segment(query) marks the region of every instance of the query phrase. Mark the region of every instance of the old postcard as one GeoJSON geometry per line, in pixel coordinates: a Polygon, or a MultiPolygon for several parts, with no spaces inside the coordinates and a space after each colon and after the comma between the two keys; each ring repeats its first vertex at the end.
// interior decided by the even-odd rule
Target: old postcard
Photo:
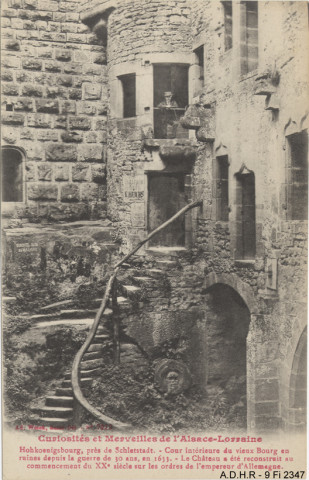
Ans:
{"type": "Polygon", "coordinates": [[[2,212],[3,479],[12,480],[163,478],[184,479],[307,479],[306,443],[307,365],[307,287],[309,15],[306,1],[118,0],[5,0],[2,6],[2,144],[1,148],[2,212]]]}

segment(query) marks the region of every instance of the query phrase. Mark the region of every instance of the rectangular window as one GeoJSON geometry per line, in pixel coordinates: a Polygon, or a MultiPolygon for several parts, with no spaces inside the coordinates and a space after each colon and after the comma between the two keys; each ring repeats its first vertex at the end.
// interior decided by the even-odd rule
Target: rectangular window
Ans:
{"type": "Polygon", "coordinates": [[[258,1],[248,1],[246,2],[241,2],[241,27],[240,31],[241,39],[241,74],[246,74],[251,71],[256,69],[258,66],[258,1]]]}
{"type": "Polygon", "coordinates": [[[198,91],[202,89],[204,85],[204,47],[203,45],[198,48],[194,50],[195,57],[196,63],[198,67],[198,72],[196,86],[195,90],[197,95],[198,91]]]}
{"type": "Polygon", "coordinates": [[[224,15],[224,37],[225,51],[226,51],[232,48],[232,1],[223,1],[224,15]]]}
{"type": "Polygon", "coordinates": [[[245,260],[254,259],[256,252],[256,230],[255,207],[255,177],[253,172],[237,174],[236,206],[236,233],[237,237],[236,250],[236,258],[245,260]]]}
{"type": "Polygon", "coordinates": [[[221,156],[216,158],[215,186],[216,204],[216,216],[217,220],[222,221],[229,221],[228,195],[228,167],[229,169],[228,160],[228,156],[221,156]]]}
{"type": "Polygon", "coordinates": [[[185,108],[188,104],[188,66],[175,64],[157,64],[153,66],[154,96],[154,137],[158,139],[175,138],[188,138],[188,130],[182,128],[179,122],[180,117],[184,116],[185,108]]]}
{"type": "Polygon", "coordinates": [[[119,78],[121,82],[122,86],[123,102],[123,118],[128,118],[136,116],[136,74],[127,74],[129,75],[124,75],[119,78]]]}
{"type": "Polygon", "coordinates": [[[289,217],[292,220],[306,220],[308,216],[308,135],[307,131],[305,131],[288,136],[290,162],[289,160],[290,172],[289,176],[290,180],[288,198],[289,201],[288,210],[290,212],[289,217]]]}

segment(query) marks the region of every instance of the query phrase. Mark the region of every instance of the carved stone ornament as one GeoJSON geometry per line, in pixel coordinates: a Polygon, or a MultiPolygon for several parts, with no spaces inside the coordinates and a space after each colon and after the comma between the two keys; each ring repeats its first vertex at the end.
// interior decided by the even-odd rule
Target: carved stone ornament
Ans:
{"type": "Polygon", "coordinates": [[[201,94],[199,103],[197,103],[188,107],[184,115],[181,119],[180,122],[183,128],[196,130],[196,138],[200,141],[206,142],[209,141],[213,141],[215,137],[215,118],[214,109],[209,104],[205,104],[204,99],[204,95],[201,94]]]}
{"type": "Polygon", "coordinates": [[[156,366],[155,371],[155,381],[162,392],[169,394],[178,394],[188,389],[190,385],[191,381],[191,375],[187,366],[183,363],[177,360],[168,359],[164,359],[156,366]]]}
{"type": "Polygon", "coordinates": [[[276,68],[277,67],[267,68],[263,73],[256,77],[255,81],[256,81],[254,92],[255,95],[264,95],[269,96],[276,92],[280,81],[280,74],[276,68]]]}

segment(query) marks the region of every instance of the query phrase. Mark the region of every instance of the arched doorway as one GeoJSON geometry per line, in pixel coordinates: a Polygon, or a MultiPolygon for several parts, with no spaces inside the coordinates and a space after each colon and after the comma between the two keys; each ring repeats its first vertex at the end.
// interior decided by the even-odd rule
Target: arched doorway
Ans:
{"type": "Polygon", "coordinates": [[[207,362],[206,393],[209,400],[221,402],[224,406],[234,424],[242,428],[246,428],[247,422],[247,347],[246,342],[250,321],[250,312],[246,304],[239,294],[231,287],[225,284],[217,283],[209,288],[206,293],[206,348],[207,362]]]}
{"type": "Polygon", "coordinates": [[[307,327],[303,332],[300,338],[294,355],[290,380],[289,411],[289,420],[290,428],[297,431],[303,431],[306,429],[307,403],[307,327]]]}

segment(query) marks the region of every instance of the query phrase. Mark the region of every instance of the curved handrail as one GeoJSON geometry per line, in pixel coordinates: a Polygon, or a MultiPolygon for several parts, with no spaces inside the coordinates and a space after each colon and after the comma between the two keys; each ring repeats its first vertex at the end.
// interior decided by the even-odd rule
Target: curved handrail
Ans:
{"type": "Polygon", "coordinates": [[[155,235],[172,223],[178,218],[192,208],[202,205],[202,201],[196,201],[187,205],[180,210],[168,220],[154,230],[121,260],[115,265],[113,273],[108,282],[105,291],[101,304],[95,318],[92,326],[84,343],[76,355],[73,362],[71,379],[73,394],[76,400],[90,413],[99,420],[119,429],[125,429],[131,426],[131,425],[113,419],[103,414],[88,402],[88,401],[83,394],[79,382],[79,371],[80,363],[84,354],[90,345],[97,331],[101,317],[104,312],[115,280],[120,266],[124,263],[155,235]]]}

